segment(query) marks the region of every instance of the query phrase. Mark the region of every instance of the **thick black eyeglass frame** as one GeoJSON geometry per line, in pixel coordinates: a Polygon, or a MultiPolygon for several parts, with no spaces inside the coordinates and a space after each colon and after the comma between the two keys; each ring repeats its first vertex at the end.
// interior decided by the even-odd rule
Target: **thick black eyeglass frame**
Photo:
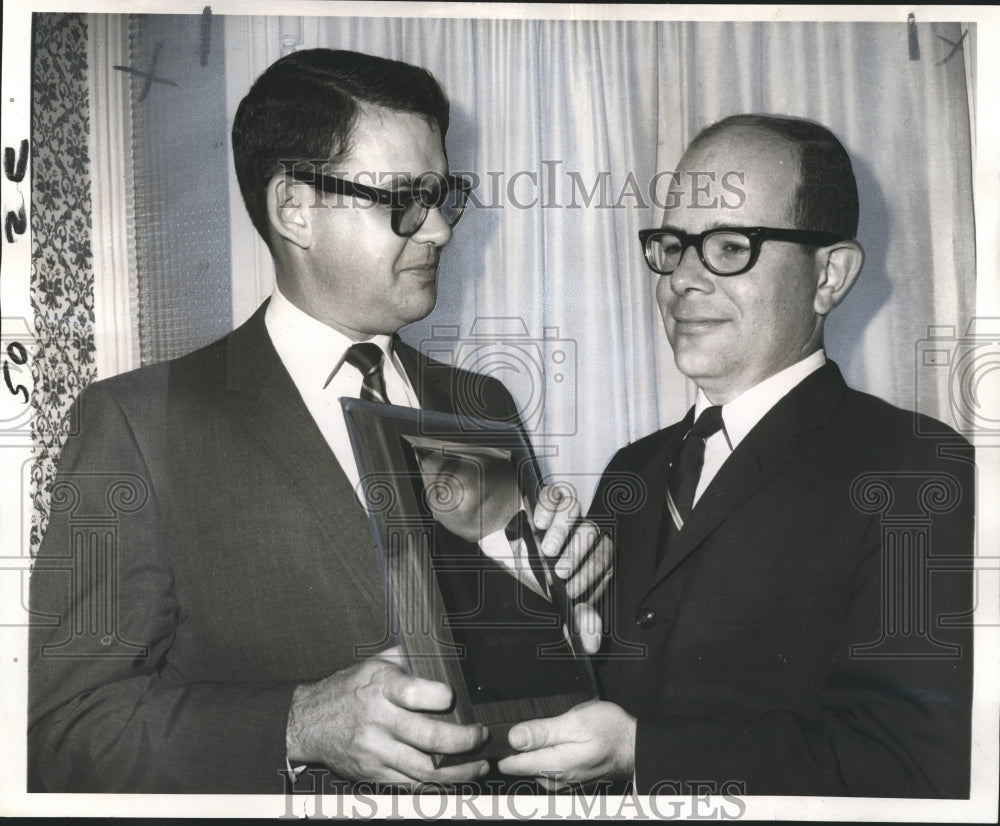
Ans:
{"type": "Polygon", "coordinates": [[[293,180],[319,188],[324,194],[331,193],[352,197],[357,196],[391,207],[391,230],[398,236],[407,238],[417,233],[423,225],[430,210],[442,206],[449,193],[456,191],[461,192],[461,199],[449,226],[454,227],[462,216],[473,184],[465,177],[430,172],[417,176],[408,188],[396,190],[387,190],[308,170],[293,170],[289,173],[293,180]],[[403,212],[413,203],[418,203],[425,213],[410,232],[400,231],[403,212]],[[437,187],[437,195],[430,202],[413,193],[428,193],[434,191],[420,187],[418,183],[425,179],[431,179],[439,183],[443,182],[447,187],[437,187]]]}
{"type": "Polygon", "coordinates": [[[762,243],[766,240],[774,240],[797,243],[811,246],[822,247],[851,240],[843,235],[819,231],[762,227],[752,227],[734,226],[732,227],[716,227],[701,233],[692,234],[668,227],[640,230],[638,234],[646,262],[651,270],[660,275],[671,275],[677,268],[667,270],[659,269],[653,264],[649,249],[649,243],[659,237],[667,235],[676,237],[681,243],[681,253],[678,259],[679,265],[688,247],[694,246],[703,265],[713,274],[723,277],[740,275],[752,269],[758,259],[762,243]],[[736,233],[746,237],[750,245],[750,256],[745,267],[732,272],[721,272],[708,263],[703,253],[703,243],[708,237],[720,233],[736,233]]]}

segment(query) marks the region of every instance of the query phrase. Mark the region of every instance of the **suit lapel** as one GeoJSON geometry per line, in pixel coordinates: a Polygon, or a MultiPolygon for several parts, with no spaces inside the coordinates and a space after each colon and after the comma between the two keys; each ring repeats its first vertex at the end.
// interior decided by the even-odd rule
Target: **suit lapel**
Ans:
{"type": "Polygon", "coordinates": [[[797,457],[794,435],[786,416],[779,411],[767,427],[755,427],[722,466],[692,511],[682,530],[674,538],[656,573],[657,579],[661,579],[673,570],[719,525],[737,508],[772,478],[793,464],[797,457]]]}
{"type": "Polygon", "coordinates": [[[684,436],[693,424],[693,407],[681,422],[663,431],[661,440],[650,452],[647,460],[637,471],[642,482],[646,501],[654,504],[637,510],[635,526],[636,546],[646,551],[637,555],[641,561],[639,582],[649,583],[656,572],[656,561],[658,540],[665,501],[670,462],[684,436]]]}
{"type": "MultiPolygon", "coordinates": [[[[837,366],[830,361],[825,366],[809,376],[774,406],[751,431],[722,466],[699,500],[681,531],[675,537],[661,563],[655,571],[654,586],[673,571],[732,513],[771,480],[795,464],[799,458],[797,435],[827,422],[838,397],[842,395],[845,385],[837,366]]],[[[686,432],[689,425],[678,431],[673,444],[686,432]]]]}
{"type": "MultiPolygon", "coordinates": [[[[449,413],[455,413],[452,393],[442,370],[433,370],[433,363],[426,359],[417,351],[404,343],[397,335],[394,340],[394,351],[399,359],[416,393],[422,408],[426,410],[449,413]]],[[[449,371],[448,377],[454,374],[449,371]]]]}
{"type": "Polygon", "coordinates": [[[330,541],[331,552],[356,586],[358,595],[376,609],[383,610],[384,598],[373,572],[371,544],[364,511],[343,471],[313,419],[273,346],[264,324],[265,303],[248,322],[231,335],[228,348],[229,368],[228,389],[247,397],[246,422],[294,481],[300,495],[314,510],[318,524],[330,541]]]}

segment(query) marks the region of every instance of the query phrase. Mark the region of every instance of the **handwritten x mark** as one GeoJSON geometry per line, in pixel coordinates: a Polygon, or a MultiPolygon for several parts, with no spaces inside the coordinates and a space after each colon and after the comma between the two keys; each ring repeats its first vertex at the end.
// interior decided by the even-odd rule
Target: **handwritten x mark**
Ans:
{"type": "Polygon", "coordinates": [[[948,39],[940,35],[936,37],[952,47],[951,50],[944,59],[936,63],[935,65],[942,65],[950,61],[959,50],[962,49],[964,40],[968,34],[968,28],[961,35],[959,41],[955,42],[948,39]]]}
{"type": "Polygon", "coordinates": [[[176,87],[177,83],[165,78],[159,77],[154,74],[161,49],[163,45],[162,41],[155,43],[155,45],[148,71],[142,71],[131,67],[115,65],[114,69],[129,73],[144,79],[144,83],[137,99],[140,102],[144,100],[148,94],[153,83],[159,83],[176,87]]]}

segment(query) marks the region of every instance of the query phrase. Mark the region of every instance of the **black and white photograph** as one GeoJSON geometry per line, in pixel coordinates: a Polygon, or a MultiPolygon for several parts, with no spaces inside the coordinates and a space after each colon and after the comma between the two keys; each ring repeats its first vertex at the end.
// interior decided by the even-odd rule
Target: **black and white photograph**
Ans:
{"type": "Polygon", "coordinates": [[[996,823],[1000,791],[1000,512],[1000,383],[1000,11],[990,6],[735,6],[295,1],[3,3],[0,463],[0,815],[162,817],[836,820],[996,823]]]}

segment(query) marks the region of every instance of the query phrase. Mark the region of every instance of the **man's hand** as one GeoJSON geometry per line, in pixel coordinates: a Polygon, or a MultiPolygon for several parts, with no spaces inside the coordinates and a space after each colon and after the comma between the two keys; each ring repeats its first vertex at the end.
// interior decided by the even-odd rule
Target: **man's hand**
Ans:
{"type": "Polygon", "coordinates": [[[289,761],[325,764],[343,778],[401,784],[412,787],[422,782],[451,783],[477,778],[488,770],[488,762],[480,760],[456,766],[434,768],[431,753],[458,754],[479,747],[488,737],[488,730],[480,724],[458,725],[419,712],[447,711],[452,702],[451,688],[441,683],[407,676],[395,661],[401,656],[398,647],[314,683],[301,684],[295,690],[287,724],[286,743],[289,761]]]}
{"type": "Polygon", "coordinates": [[[634,772],[636,719],[616,705],[602,700],[580,705],[557,717],[533,720],[517,724],[508,733],[508,742],[521,753],[504,758],[497,766],[506,774],[534,777],[547,791],[557,791],[572,783],[583,783],[602,778],[615,780],[630,779],[634,772]]]}
{"type": "Polygon", "coordinates": [[[540,491],[533,518],[534,528],[545,532],[540,550],[546,557],[559,559],[555,567],[556,574],[567,581],[567,594],[573,600],[593,588],[592,600],[601,595],[612,575],[612,548],[610,538],[602,534],[594,523],[580,518],[581,510],[579,500],[566,494],[556,486],[543,486],[540,491]]]}
{"type": "Polygon", "coordinates": [[[545,532],[540,548],[542,554],[550,558],[558,558],[554,572],[566,582],[567,595],[572,601],[587,593],[587,602],[574,606],[583,644],[588,653],[596,653],[600,646],[603,628],[599,616],[590,605],[601,596],[612,576],[612,545],[609,537],[601,534],[595,523],[580,519],[581,509],[577,499],[564,493],[556,486],[544,486],[540,492],[533,518],[535,528],[545,532]]]}

